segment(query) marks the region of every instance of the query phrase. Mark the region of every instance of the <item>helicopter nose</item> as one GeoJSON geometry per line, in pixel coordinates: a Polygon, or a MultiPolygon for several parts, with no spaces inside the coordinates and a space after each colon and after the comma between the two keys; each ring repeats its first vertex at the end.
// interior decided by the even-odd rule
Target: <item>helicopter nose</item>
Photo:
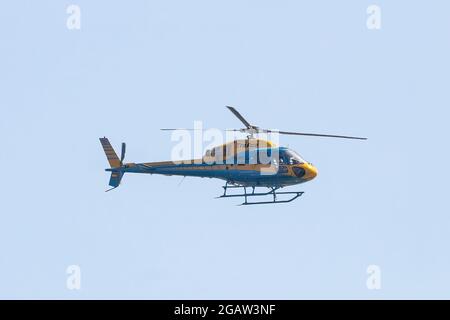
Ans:
{"type": "Polygon", "coordinates": [[[315,178],[317,176],[318,172],[317,168],[312,165],[313,164],[308,164],[308,167],[306,171],[307,173],[305,177],[306,179],[311,180],[315,178]]]}

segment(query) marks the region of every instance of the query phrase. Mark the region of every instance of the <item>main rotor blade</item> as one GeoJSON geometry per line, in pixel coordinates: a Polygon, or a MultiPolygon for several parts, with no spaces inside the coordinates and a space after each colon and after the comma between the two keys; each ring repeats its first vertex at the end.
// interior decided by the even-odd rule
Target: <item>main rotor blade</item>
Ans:
{"type": "Polygon", "coordinates": [[[319,134],[311,133],[303,133],[295,132],[281,131],[267,130],[267,132],[278,132],[279,134],[294,135],[310,136],[321,137],[341,138],[348,139],[367,140],[367,138],[363,137],[348,136],[338,135],[319,134]]]}
{"type": "Polygon", "coordinates": [[[194,131],[198,130],[203,131],[208,129],[204,129],[196,128],[198,129],[190,128],[162,128],[159,130],[166,131],[172,131],[181,130],[194,131]]]}
{"type": "Polygon", "coordinates": [[[247,128],[251,128],[252,126],[235,108],[230,106],[226,106],[247,128]]]}
{"type": "MultiPolygon", "coordinates": [[[[309,133],[289,132],[285,131],[281,131],[262,129],[257,129],[257,133],[276,133],[290,135],[314,136],[317,137],[324,137],[341,138],[350,139],[367,140],[367,138],[363,137],[346,136],[338,135],[319,134],[309,133]]],[[[226,131],[245,132],[244,130],[236,129],[226,129],[226,131]]]]}

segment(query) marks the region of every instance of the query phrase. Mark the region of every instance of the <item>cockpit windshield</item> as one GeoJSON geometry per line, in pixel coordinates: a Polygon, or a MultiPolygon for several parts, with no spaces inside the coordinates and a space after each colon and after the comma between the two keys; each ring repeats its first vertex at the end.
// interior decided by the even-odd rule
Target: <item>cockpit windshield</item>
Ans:
{"type": "Polygon", "coordinates": [[[307,162],[299,155],[299,154],[294,151],[289,149],[284,149],[286,150],[280,150],[280,156],[279,154],[280,160],[280,164],[303,164],[307,162]]]}

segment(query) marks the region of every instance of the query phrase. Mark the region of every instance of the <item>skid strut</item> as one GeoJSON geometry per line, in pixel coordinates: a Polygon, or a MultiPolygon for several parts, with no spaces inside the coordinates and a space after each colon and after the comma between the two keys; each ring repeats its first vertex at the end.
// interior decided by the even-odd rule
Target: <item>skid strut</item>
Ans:
{"type": "Polygon", "coordinates": [[[292,202],[292,201],[303,195],[304,191],[286,191],[288,192],[281,191],[277,191],[281,187],[269,187],[270,191],[266,192],[255,192],[255,186],[249,187],[252,188],[252,192],[248,193],[246,186],[238,185],[228,185],[228,182],[223,186],[224,190],[224,194],[216,198],[225,198],[244,197],[244,201],[241,205],[267,204],[282,203],[292,202]],[[268,196],[272,195],[273,199],[274,200],[270,201],[249,202],[248,198],[260,196],[268,196]],[[245,193],[237,194],[227,194],[227,189],[235,189],[238,188],[243,188],[245,193]],[[291,195],[290,199],[282,200],[277,200],[277,195],[291,195]]]}

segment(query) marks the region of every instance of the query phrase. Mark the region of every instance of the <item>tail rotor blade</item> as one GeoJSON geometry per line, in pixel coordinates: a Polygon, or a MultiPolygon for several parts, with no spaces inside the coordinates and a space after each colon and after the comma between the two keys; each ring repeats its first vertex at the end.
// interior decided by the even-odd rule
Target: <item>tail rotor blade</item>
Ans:
{"type": "Polygon", "coordinates": [[[120,160],[121,164],[122,164],[125,157],[126,149],[126,144],[124,143],[122,143],[121,156],[120,160]]]}

